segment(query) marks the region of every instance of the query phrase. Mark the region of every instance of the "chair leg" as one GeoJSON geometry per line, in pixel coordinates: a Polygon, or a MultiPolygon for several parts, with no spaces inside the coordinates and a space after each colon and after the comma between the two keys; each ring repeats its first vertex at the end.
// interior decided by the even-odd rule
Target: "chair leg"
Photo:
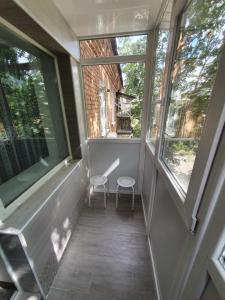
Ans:
{"type": "Polygon", "coordinates": [[[132,197],[132,210],[134,210],[134,204],[135,196],[134,191],[134,187],[132,187],[132,192],[133,190],[132,197]]]}
{"type": "Polygon", "coordinates": [[[117,185],[116,194],[116,210],[118,207],[118,195],[119,185],[117,185]]]}
{"type": "Polygon", "coordinates": [[[108,199],[109,197],[109,180],[108,178],[107,184],[108,194],[108,199]]]}
{"type": "Polygon", "coordinates": [[[106,208],[106,185],[104,185],[104,208],[106,208]]]}
{"type": "Polygon", "coordinates": [[[93,187],[91,184],[89,191],[89,207],[91,207],[91,190],[93,187]]]}

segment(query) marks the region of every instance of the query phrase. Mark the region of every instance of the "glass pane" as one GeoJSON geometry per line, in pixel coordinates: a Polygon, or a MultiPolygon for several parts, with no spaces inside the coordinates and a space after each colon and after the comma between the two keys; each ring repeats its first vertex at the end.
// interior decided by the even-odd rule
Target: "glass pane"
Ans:
{"type": "Polygon", "coordinates": [[[106,65],[86,66],[82,67],[85,96],[86,109],[88,133],[88,138],[93,138],[106,137],[110,138],[121,137],[125,138],[140,137],[141,131],[141,122],[144,86],[145,63],[128,63],[126,64],[114,64],[106,65]]]}
{"type": "Polygon", "coordinates": [[[160,121],[160,103],[154,103],[152,104],[151,113],[152,117],[151,120],[150,133],[149,131],[150,137],[150,139],[151,143],[155,144],[156,143],[157,135],[158,130],[160,121]]]}
{"type": "Polygon", "coordinates": [[[149,129],[147,139],[151,144],[155,145],[158,131],[160,123],[160,105],[162,97],[164,78],[166,60],[166,56],[168,44],[169,36],[169,27],[173,1],[169,1],[163,17],[159,26],[157,36],[157,40],[155,52],[155,62],[153,79],[152,86],[152,94],[151,105],[150,120],[149,129]]]}
{"type": "Polygon", "coordinates": [[[0,27],[0,167],[0,197],[2,202],[5,207],[68,155],[60,101],[57,81],[53,58],[37,48],[21,39],[12,32],[0,27]]]}
{"type": "Polygon", "coordinates": [[[102,57],[130,55],[143,55],[146,53],[147,39],[147,35],[137,35],[135,36],[129,36],[112,38],[98,39],[80,41],[81,57],[84,58],[102,57]]]}
{"type": "Polygon", "coordinates": [[[189,4],[183,14],[180,23],[178,41],[172,75],[172,80],[171,95],[164,136],[163,159],[185,192],[187,191],[202,131],[207,114],[207,110],[217,70],[219,58],[224,40],[225,26],[225,2],[222,0],[192,0],[189,4]]]}

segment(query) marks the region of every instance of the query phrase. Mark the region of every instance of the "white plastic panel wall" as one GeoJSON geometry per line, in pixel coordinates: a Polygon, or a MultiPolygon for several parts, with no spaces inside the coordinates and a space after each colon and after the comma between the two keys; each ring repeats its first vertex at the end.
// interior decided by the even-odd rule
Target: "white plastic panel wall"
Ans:
{"type": "Polygon", "coordinates": [[[0,242],[1,248],[5,258],[7,259],[7,263],[8,267],[10,266],[12,277],[15,283],[21,290],[29,292],[39,292],[39,288],[33,272],[31,266],[28,261],[24,250],[18,235],[14,234],[9,234],[0,234],[0,242]]]}
{"type": "Polygon", "coordinates": [[[178,266],[179,261],[182,255],[182,252],[185,246],[186,239],[188,238],[188,232],[173,202],[163,180],[158,176],[153,212],[150,231],[150,239],[154,257],[155,264],[157,272],[160,289],[162,295],[162,299],[167,299],[173,283],[174,275],[178,266]]]}
{"type": "Polygon", "coordinates": [[[61,259],[67,244],[71,236],[78,218],[80,210],[84,199],[87,182],[85,170],[81,161],[81,165],[74,169],[67,179],[49,199],[47,204],[36,214],[28,225],[22,230],[23,237],[26,242],[26,250],[28,255],[33,263],[34,269],[37,275],[44,293],[47,294],[48,291],[56,273],[61,259]]]}
{"type": "MultiPolygon", "coordinates": [[[[12,268],[17,272],[14,262],[21,261],[20,256],[20,252],[27,255],[22,257],[22,264],[26,262],[31,270],[30,274],[36,277],[35,282],[39,284],[39,288],[43,296],[46,296],[56,273],[61,259],[67,244],[71,236],[79,215],[80,209],[82,206],[88,183],[85,169],[82,160],[75,166],[69,166],[65,171],[65,168],[61,170],[47,182],[11,216],[7,219],[1,230],[3,239],[4,239],[4,231],[6,237],[17,237],[17,243],[15,246],[15,251],[19,253],[16,258],[12,257],[12,268]],[[10,231],[15,232],[15,234],[6,234],[10,231]],[[21,250],[18,252],[17,249],[21,250]]],[[[27,274],[24,274],[24,278],[23,291],[30,291],[29,283],[26,287],[27,279],[27,274]]],[[[36,285],[32,291],[37,291],[36,285]]],[[[9,238],[9,243],[12,241],[9,238]]]]}
{"type": "Polygon", "coordinates": [[[89,146],[90,174],[93,175],[100,174],[104,174],[108,175],[110,186],[110,191],[112,192],[116,190],[116,182],[118,177],[123,176],[129,176],[133,177],[136,181],[136,193],[141,193],[138,186],[139,166],[140,146],[140,142],[135,143],[131,142],[121,142],[110,140],[105,140],[99,141],[89,141],[89,146]]]}

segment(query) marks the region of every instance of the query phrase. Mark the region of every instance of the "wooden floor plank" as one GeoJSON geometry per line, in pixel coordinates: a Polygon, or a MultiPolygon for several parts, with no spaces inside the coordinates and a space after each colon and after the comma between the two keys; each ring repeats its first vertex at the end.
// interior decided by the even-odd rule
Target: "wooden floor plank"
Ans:
{"type": "Polygon", "coordinates": [[[103,199],[102,194],[97,194],[93,197],[92,208],[84,207],[80,217],[75,231],[66,250],[59,269],[49,293],[48,300],[74,300],[72,299],[84,300],[157,300],[155,289],[151,265],[147,245],[144,222],[140,199],[137,199],[135,205],[135,211],[131,211],[131,195],[121,195],[118,211],[115,208],[115,195],[110,195],[106,209],[103,208],[103,199]]]}

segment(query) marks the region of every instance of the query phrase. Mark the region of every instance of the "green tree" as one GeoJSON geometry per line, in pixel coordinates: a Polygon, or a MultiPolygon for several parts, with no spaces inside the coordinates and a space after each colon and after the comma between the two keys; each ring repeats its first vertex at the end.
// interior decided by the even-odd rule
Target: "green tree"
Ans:
{"type": "Polygon", "coordinates": [[[171,87],[169,111],[167,118],[164,147],[164,156],[173,171],[180,180],[185,183],[185,189],[186,189],[190,178],[204,123],[207,114],[208,106],[210,100],[217,71],[221,51],[224,46],[225,26],[225,0],[191,0],[188,4],[181,17],[174,61],[173,71],[171,77],[172,86],[171,87]]]}
{"type": "Polygon", "coordinates": [[[39,98],[45,93],[44,91],[43,78],[39,68],[37,66],[37,58],[20,49],[14,48],[0,48],[0,84],[2,96],[0,100],[2,104],[1,107],[1,120],[3,121],[7,134],[16,137],[25,137],[29,136],[32,137],[36,136],[40,137],[44,137],[44,131],[40,114],[36,92],[37,86],[41,87],[38,93],[39,98]],[[3,109],[7,107],[7,112],[3,109]]]}
{"type": "MultiPolygon", "coordinates": [[[[121,65],[121,69],[123,74],[124,93],[135,96],[135,100],[132,100],[131,113],[131,124],[133,131],[133,137],[140,137],[141,131],[141,121],[143,101],[144,91],[144,85],[145,63],[128,63],[121,65]]],[[[117,38],[117,47],[119,55],[145,54],[146,50],[146,36],[133,37],[133,38],[129,37],[117,38]]]]}
{"type": "Polygon", "coordinates": [[[183,105],[178,105],[177,110],[183,120],[177,123],[177,135],[182,135],[182,128],[184,124],[186,111],[190,111],[194,120],[195,120],[196,128],[192,135],[199,138],[201,134],[201,130],[207,113],[207,109],[216,74],[221,51],[224,43],[225,23],[225,4],[224,0],[192,0],[185,13],[181,21],[179,41],[177,48],[176,61],[174,66],[172,98],[177,95],[183,100],[183,105]]]}

